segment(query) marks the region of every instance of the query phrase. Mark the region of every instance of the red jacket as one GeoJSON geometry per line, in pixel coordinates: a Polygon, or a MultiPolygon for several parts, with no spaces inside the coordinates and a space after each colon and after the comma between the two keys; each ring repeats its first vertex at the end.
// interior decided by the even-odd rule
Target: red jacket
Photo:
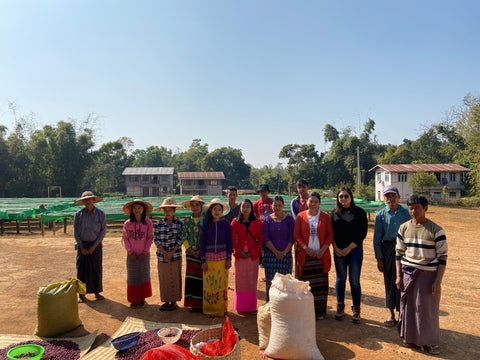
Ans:
{"type": "MultiPolygon", "coordinates": [[[[302,276],[302,272],[306,257],[306,252],[303,248],[303,246],[308,246],[310,235],[310,226],[306,210],[297,215],[294,228],[294,238],[298,246],[298,262],[299,276],[302,276]]],[[[317,231],[319,239],[320,248],[327,243],[328,247],[322,257],[322,263],[323,273],[328,273],[331,267],[331,256],[329,248],[334,238],[332,225],[330,217],[327,212],[320,211],[320,214],[317,227],[317,231]]]]}
{"type": "Polygon", "coordinates": [[[258,219],[251,221],[249,228],[251,235],[247,232],[246,227],[236,219],[233,219],[231,224],[232,236],[233,247],[234,251],[233,255],[234,255],[236,259],[240,259],[240,254],[244,249],[245,245],[247,246],[248,250],[251,254],[252,261],[259,258],[261,254],[261,249],[263,242],[262,222],[258,219]],[[257,241],[251,236],[252,235],[255,237],[257,241]]]}

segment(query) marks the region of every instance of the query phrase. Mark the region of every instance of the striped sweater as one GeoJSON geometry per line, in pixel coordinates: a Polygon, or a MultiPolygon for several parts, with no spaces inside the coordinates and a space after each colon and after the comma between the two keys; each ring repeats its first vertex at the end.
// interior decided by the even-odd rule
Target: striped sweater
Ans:
{"type": "Polygon", "coordinates": [[[415,225],[410,221],[403,223],[399,228],[396,244],[396,260],[400,260],[403,265],[411,266],[422,270],[431,271],[436,271],[439,264],[446,265],[448,247],[444,230],[438,225],[428,219],[423,224],[415,225]]]}

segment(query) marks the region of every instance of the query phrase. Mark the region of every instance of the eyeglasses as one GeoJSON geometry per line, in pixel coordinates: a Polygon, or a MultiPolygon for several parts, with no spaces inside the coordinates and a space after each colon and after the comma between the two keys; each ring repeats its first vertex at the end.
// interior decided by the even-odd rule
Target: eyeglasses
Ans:
{"type": "Polygon", "coordinates": [[[339,195],[339,198],[342,199],[344,198],[347,199],[349,198],[349,195],[339,195]]]}

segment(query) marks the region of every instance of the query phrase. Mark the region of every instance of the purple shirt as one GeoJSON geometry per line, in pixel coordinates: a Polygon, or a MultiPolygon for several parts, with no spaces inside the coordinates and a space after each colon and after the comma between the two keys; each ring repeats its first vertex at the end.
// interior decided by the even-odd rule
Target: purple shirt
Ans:
{"type": "Polygon", "coordinates": [[[200,251],[202,263],[205,263],[207,259],[207,253],[226,253],[226,259],[231,260],[233,249],[231,230],[230,224],[226,219],[221,219],[217,222],[213,222],[211,223],[205,222],[200,231],[200,251]]]}
{"type": "MultiPolygon", "coordinates": [[[[292,216],[288,215],[280,222],[275,221],[270,215],[264,219],[263,224],[263,236],[264,244],[269,241],[271,242],[278,251],[282,251],[286,248],[289,243],[294,243],[294,239],[293,235],[294,231],[294,221],[292,216]]],[[[265,245],[265,251],[271,252],[265,245]]]]}

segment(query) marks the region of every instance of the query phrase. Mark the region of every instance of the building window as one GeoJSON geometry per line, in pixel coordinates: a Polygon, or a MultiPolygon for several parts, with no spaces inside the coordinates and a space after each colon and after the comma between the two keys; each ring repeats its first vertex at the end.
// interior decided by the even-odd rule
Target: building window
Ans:
{"type": "Polygon", "coordinates": [[[138,177],[136,176],[130,176],[130,181],[133,182],[138,182],[138,177]]]}
{"type": "Polygon", "coordinates": [[[389,172],[385,172],[385,182],[389,182],[390,180],[390,173],[389,172]]]}
{"type": "Polygon", "coordinates": [[[147,182],[149,181],[149,176],[143,176],[142,179],[142,181],[147,182]]]}
{"type": "Polygon", "coordinates": [[[382,180],[381,172],[377,172],[376,175],[378,183],[379,182],[382,180]]]}
{"type": "Polygon", "coordinates": [[[449,181],[452,182],[456,182],[456,173],[449,173],[449,181]]]}
{"type": "Polygon", "coordinates": [[[407,173],[398,173],[398,182],[407,182],[407,173]]]}
{"type": "Polygon", "coordinates": [[[456,198],[457,197],[457,193],[455,192],[450,192],[449,195],[450,198],[456,198]]]}

